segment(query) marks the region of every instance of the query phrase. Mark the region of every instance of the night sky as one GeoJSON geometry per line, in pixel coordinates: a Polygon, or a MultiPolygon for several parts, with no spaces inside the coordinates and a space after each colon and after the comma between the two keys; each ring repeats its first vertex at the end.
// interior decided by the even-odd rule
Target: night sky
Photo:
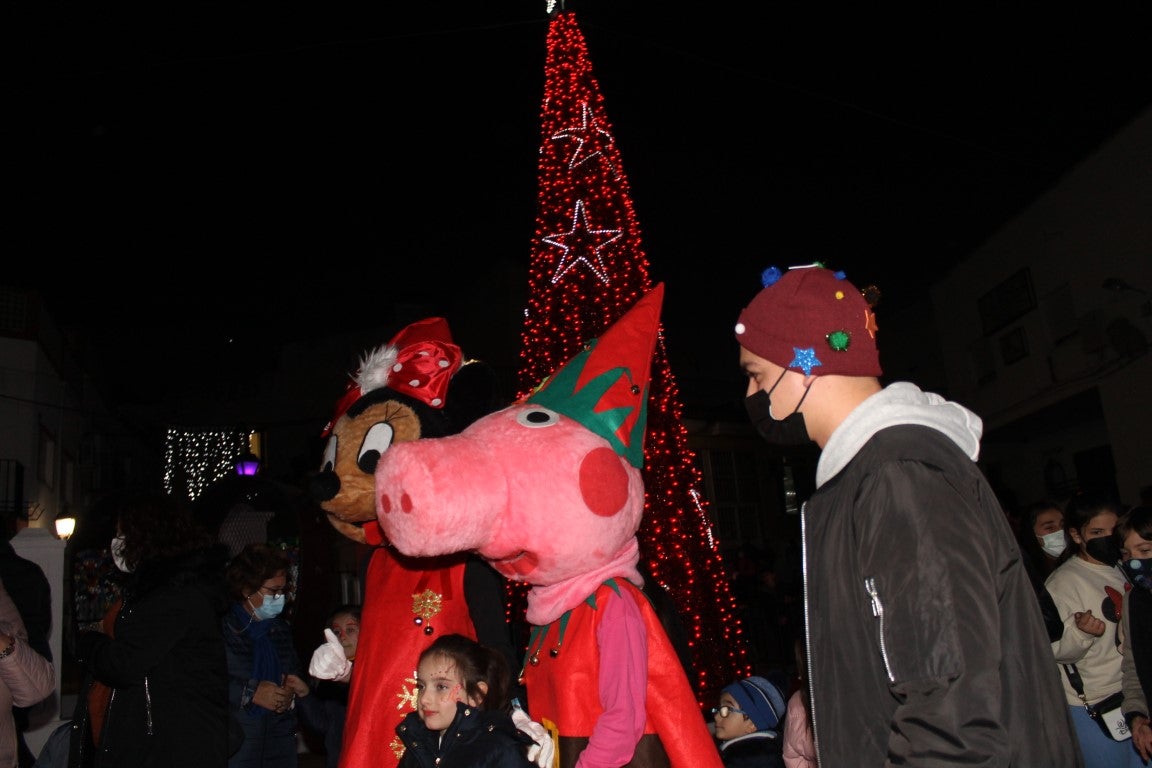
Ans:
{"type": "MultiPolygon", "coordinates": [[[[385,4],[355,11],[219,1],[107,12],[83,4],[29,3],[10,11],[19,55],[6,77],[9,186],[19,199],[9,212],[4,281],[40,288],[60,322],[106,344],[105,358],[159,371],[146,349],[170,359],[185,350],[202,354],[241,330],[256,327],[269,342],[368,322],[391,302],[439,303],[450,319],[453,299],[483,280],[494,260],[527,268],[535,214],[535,178],[547,19],[544,2],[385,4]]],[[[732,319],[757,288],[760,269],[822,259],[860,283],[878,283],[890,308],[903,305],[1152,101],[1152,11],[1148,3],[1014,4],[976,12],[971,4],[872,9],[863,4],[747,3],[641,4],[616,0],[568,2],[583,29],[634,197],[654,280],[666,280],[665,324],[675,367],[678,347],[717,345],[728,355],[732,319]]]]}

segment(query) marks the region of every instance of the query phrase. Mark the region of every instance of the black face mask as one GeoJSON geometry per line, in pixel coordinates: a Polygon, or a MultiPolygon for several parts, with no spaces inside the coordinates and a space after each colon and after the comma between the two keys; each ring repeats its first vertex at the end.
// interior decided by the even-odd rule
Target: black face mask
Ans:
{"type": "Polygon", "coordinates": [[[1087,540],[1084,545],[1086,553],[1097,561],[1109,565],[1115,565],[1120,561],[1121,557],[1119,547],[1115,542],[1112,536],[1102,536],[1087,540]]]}
{"type": "Polygon", "coordinates": [[[752,423],[763,439],[770,444],[786,446],[791,445],[805,445],[811,442],[803,416],[798,410],[811,388],[806,390],[792,413],[784,419],[777,420],[771,416],[771,394],[782,380],[785,371],[769,391],[761,390],[745,398],[745,406],[752,423]]]}
{"type": "Polygon", "coordinates": [[[1129,581],[1134,585],[1148,590],[1152,590],[1152,559],[1143,559],[1133,558],[1122,563],[1122,568],[1129,581]]]}

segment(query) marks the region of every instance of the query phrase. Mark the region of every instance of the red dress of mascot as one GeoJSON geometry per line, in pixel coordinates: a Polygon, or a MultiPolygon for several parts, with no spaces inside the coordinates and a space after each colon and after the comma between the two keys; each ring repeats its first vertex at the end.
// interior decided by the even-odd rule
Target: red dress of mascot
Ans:
{"type": "Polygon", "coordinates": [[[609,329],[555,373],[526,400],[483,417],[457,435],[396,445],[376,466],[377,513],[387,538],[403,553],[426,556],[473,549],[508,579],[528,582],[527,619],[533,625],[522,673],[533,719],[546,726],[555,741],[557,767],[624,766],[702,768],[721,765],[719,754],[674,648],[641,588],[637,532],[645,504],[641,472],[651,360],[658,332],[663,284],[659,284],[609,329]]]}
{"type": "Polygon", "coordinates": [[[401,443],[451,434],[498,407],[496,380],[491,368],[479,362],[463,363],[461,350],[453,343],[445,319],[429,318],[405,327],[389,343],[367,354],[324,433],[327,440],[321,470],[312,479],[310,490],[336,530],[356,542],[373,545],[365,575],[360,638],[354,665],[346,661],[334,635],[314,652],[309,672],[320,679],[351,679],[340,768],[395,768],[404,748],[393,731],[404,715],[415,708],[414,671],[419,654],[438,634],[461,633],[515,657],[506,620],[502,578],[476,556],[443,552],[436,558],[408,558],[384,543],[375,515],[374,472],[378,459],[401,443]]]}

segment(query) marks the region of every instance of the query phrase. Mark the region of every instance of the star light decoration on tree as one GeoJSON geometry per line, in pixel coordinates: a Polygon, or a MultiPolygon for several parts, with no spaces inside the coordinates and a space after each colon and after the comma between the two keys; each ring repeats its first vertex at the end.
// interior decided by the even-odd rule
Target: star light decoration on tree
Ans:
{"type": "Polygon", "coordinates": [[[551,283],[556,283],[573,267],[582,262],[603,283],[607,284],[609,280],[604,270],[604,263],[601,257],[601,250],[622,237],[622,229],[594,229],[589,227],[585,213],[583,200],[576,200],[573,207],[572,228],[566,232],[553,234],[543,238],[544,242],[561,248],[563,252],[556,270],[551,279],[551,283]]]}
{"type": "MultiPolygon", "coordinates": [[[[553,13],[548,28],[538,181],[538,211],[529,272],[529,284],[518,385],[523,397],[596,338],[653,287],[627,180],[583,36],[571,11],[553,13]]],[[[669,366],[662,332],[653,358],[643,472],[646,488],[646,511],[638,535],[645,576],[668,589],[689,634],[695,678],[692,683],[702,706],[714,699],[725,684],[751,673],[748,648],[700,488],[702,478],[682,423],[678,388],[669,366]]],[[[509,584],[510,612],[519,617],[526,586],[509,584]]]]}

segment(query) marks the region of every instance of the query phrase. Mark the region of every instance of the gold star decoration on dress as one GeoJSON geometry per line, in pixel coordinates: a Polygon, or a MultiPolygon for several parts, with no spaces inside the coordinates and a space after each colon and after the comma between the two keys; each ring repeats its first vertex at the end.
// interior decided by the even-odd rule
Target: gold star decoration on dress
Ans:
{"type": "Polygon", "coordinates": [[[421,593],[413,594],[413,613],[425,621],[427,621],[438,614],[442,608],[442,596],[439,594],[429,589],[421,593]]]}
{"type": "Polygon", "coordinates": [[[559,264],[551,279],[551,283],[556,283],[571,269],[578,263],[584,263],[601,282],[605,284],[609,282],[600,252],[606,246],[622,237],[622,229],[593,229],[589,227],[584,202],[578,199],[574,205],[572,217],[572,227],[568,232],[555,233],[544,237],[542,241],[563,249],[559,264]]]}
{"type": "Polygon", "coordinates": [[[415,676],[405,679],[401,692],[397,694],[398,702],[396,708],[398,711],[402,711],[406,708],[416,711],[419,693],[415,676]]]}

